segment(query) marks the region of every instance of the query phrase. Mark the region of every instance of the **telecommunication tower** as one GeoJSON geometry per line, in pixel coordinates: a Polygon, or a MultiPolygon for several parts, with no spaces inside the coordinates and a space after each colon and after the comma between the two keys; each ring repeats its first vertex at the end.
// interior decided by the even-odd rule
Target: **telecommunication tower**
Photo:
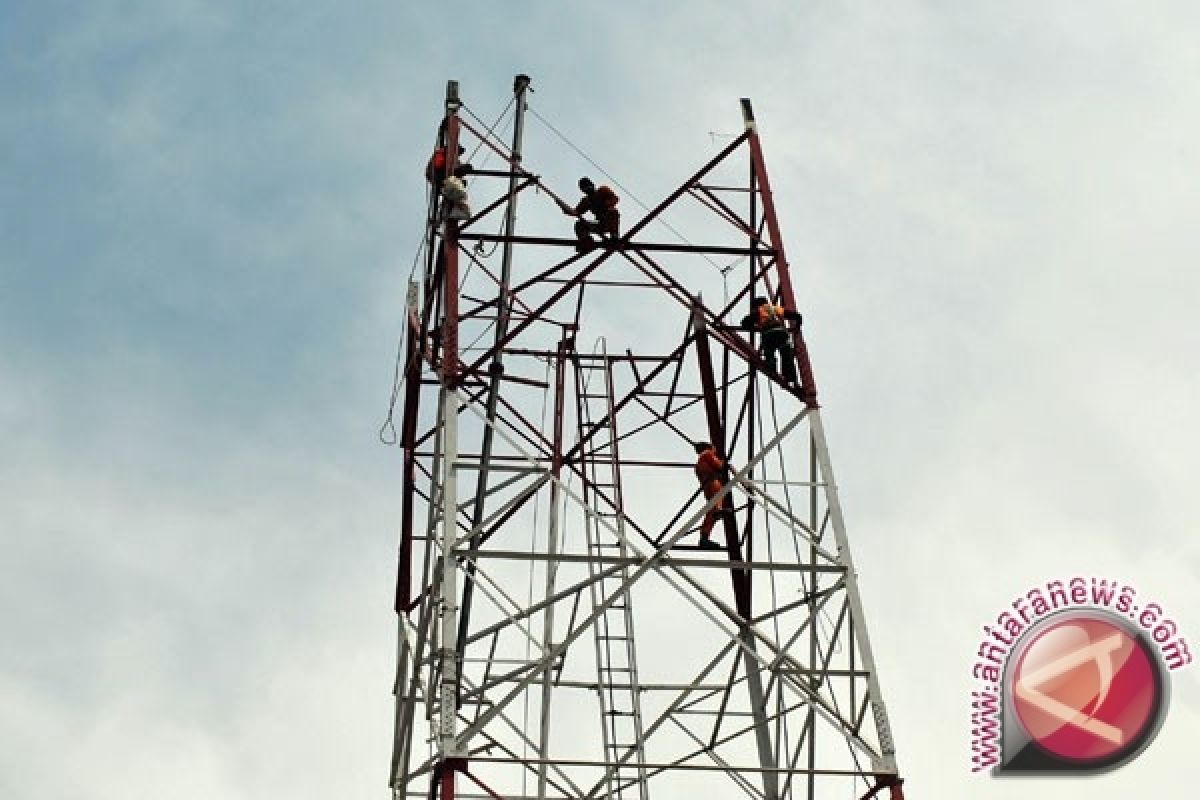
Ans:
{"type": "Polygon", "coordinates": [[[620,235],[580,249],[561,213],[569,207],[524,152],[530,78],[518,75],[509,109],[512,139],[504,141],[460,99],[458,83],[450,80],[436,141],[446,160],[431,183],[422,273],[409,284],[400,394],[403,490],[396,606],[399,628],[394,747],[389,779],[395,800],[664,800],[744,794],[757,800],[903,796],[894,745],[831,465],[809,355],[799,327],[790,332],[800,379],[788,382],[762,358],[755,333],[739,326],[757,296],[794,312],[797,297],[750,101],[741,100],[743,129],[692,175],[641,214],[623,197],[620,235]],[[460,152],[501,166],[470,171],[470,211],[450,213],[436,183],[460,163],[460,152]],[[706,499],[696,480],[693,442],[710,442],[727,464],[720,493],[706,499]],[[697,526],[724,502],[715,531],[719,549],[698,547],[697,526]],[[724,300],[709,304],[696,288],[720,269],[724,300]],[[687,218],[701,243],[692,243],[671,225],[687,218]],[[535,232],[516,230],[518,204],[535,232]]]}

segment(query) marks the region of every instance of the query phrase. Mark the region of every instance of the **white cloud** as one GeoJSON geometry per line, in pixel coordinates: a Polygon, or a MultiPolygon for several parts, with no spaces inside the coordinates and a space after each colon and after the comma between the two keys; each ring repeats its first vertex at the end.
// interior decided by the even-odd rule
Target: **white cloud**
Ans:
{"type": "MultiPolygon", "coordinates": [[[[972,780],[966,776],[966,672],[977,629],[1026,584],[1076,570],[1120,577],[1159,599],[1198,638],[1197,455],[1196,198],[1200,94],[1191,5],[1133,10],[1117,5],[935,9],[927,6],[815,6],[680,4],[654,12],[504,10],[468,2],[451,23],[408,9],[252,17],[210,5],[43,20],[45,52],[11,51],[31,94],[1,94],[10,162],[37,173],[3,195],[8,354],[0,378],[5,603],[0,778],[5,796],[365,796],[385,793],[394,628],[390,610],[399,456],[370,444],[384,399],[407,269],[418,239],[423,165],[446,78],[457,77],[482,117],[504,106],[513,72],[533,75],[537,109],[649,202],[714,151],[710,135],[739,129],[738,96],[754,98],[805,315],[851,535],[910,797],[1005,797],[1028,791],[1101,800],[1176,788],[1200,709],[1198,671],[1180,673],[1167,726],[1140,760],[1103,779],[1071,785],[972,780]]],[[[529,156],[558,186],[593,168],[532,122],[529,156]]],[[[522,206],[523,225],[566,226],[542,198],[522,206]]],[[[614,340],[641,312],[614,312],[614,340]]],[[[706,298],[721,285],[705,274],[706,298]]]]}

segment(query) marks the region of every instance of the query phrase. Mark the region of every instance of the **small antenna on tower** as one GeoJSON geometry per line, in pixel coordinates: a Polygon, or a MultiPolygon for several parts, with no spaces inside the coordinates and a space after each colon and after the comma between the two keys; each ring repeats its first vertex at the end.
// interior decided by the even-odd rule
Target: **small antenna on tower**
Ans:
{"type": "Polygon", "coordinates": [[[756,126],[751,102],[749,98],[741,98],[740,101],[746,130],[753,130],[756,126]]]}

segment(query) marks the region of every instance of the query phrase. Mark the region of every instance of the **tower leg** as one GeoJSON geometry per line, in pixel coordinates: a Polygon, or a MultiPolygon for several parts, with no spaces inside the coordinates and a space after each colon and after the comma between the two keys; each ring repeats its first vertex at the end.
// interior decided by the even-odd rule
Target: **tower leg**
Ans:
{"type": "Polygon", "coordinates": [[[442,438],[443,443],[442,518],[442,555],[440,668],[438,750],[444,759],[458,756],[457,730],[458,674],[457,626],[458,620],[458,566],[453,552],[457,529],[457,476],[459,399],[453,390],[443,388],[442,438]]]}
{"type": "MultiPolygon", "coordinates": [[[[546,564],[545,597],[548,604],[544,612],[543,645],[548,651],[552,646],[554,623],[554,604],[549,602],[555,591],[555,557],[558,547],[560,492],[559,478],[561,469],[565,364],[568,342],[564,340],[559,343],[555,367],[554,420],[553,445],[554,449],[552,470],[555,480],[552,485],[550,495],[547,550],[549,558],[546,564]]],[[[538,766],[538,799],[543,800],[546,796],[550,730],[550,711],[553,671],[552,667],[542,674],[539,738],[538,743],[541,762],[538,766]]]]}
{"type": "Polygon", "coordinates": [[[743,631],[740,637],[744,646],[743,653],[749,695],[754,715],[756,743],[760,762],[763,767],[763,789],[766,800],[778,800],[778,775],[775,769],[776,763],[766,718],[766,703],[761,678],[761,666],[754,652],[754,640],[749,631],[743,631]]]}
{"type": "Polygon", "coordinates": [[[825,484],[826,502],[838,550],[839,560],[846,569],[845,576],[846,591],[863,666],[868,672],[867,685],[870,704],[882,756],[874,766],[877,771],[895,773],[897,769],[894,744],[888,715],[884,704],[872,647],[869,637],[854,565],[849,548],[848,539],[819,410],[814,408],[810,416],[813,441],[823,480],[825,484]]]}

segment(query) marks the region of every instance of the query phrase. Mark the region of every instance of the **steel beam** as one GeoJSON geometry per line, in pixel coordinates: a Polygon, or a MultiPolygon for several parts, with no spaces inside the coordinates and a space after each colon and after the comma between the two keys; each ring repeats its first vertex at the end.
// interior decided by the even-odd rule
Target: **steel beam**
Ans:
{"type": "MultiPolygon", "coordinates": [[[[764,379],[765,363],[749,338],[730,326],[753,295],[766,294],[795,309],[795,288],[756,127],[747,101],[744,131],[612,243],[578,254],[573,239],[515,232],[517,207],[555,195],[527,165],[522,150],[525,102],[516,83],[517,113],[511,147],[460,117],[456,85],[449,91],[439,138],[453,169],[460,135],[473,135],[506,162],[501,169],[481,171],[471,193],[481,211],[464,224],[430,218],[423,296],[409,290],[402,445],[405,455],[396,609],[400,612],[396,679],[396,732],[390,778],[397,797],[454,800],[462,788],[479,800],[631,799],[650,780],[653,794],[671,793],[670,774],[695,770],[724,775],[753,800],[790,800],[826,794],[834,777],[863,777],[880,787],[896,785],[894,748],[833,481],[803,337],[795,335],[801,387],[764,379]],[[578,679],[590,656],[577,643],[601,624],[619,625],[632,586],[652,577],[717,637],[722,653],[690,681],[600,672],[593,680],[578,679]],[[711,501],[663,497],[663,518],[682,507],[656,540],[661,520],[647,517],[607,486],[659,475],[677,480],[690,463],[639,448],[693,437],[699,423],[722,453],[744,462],[711,501]],[[577,353],[573,340],[591,335],[596,298],[635,291],[689,322],[678,347],[662,356],[577,353]],[[629,692],[654,692],[656,720],[629,740],[607,727],[603,758],[590,758],[556,722],[587,691],[601,691],[615,711],[629,692]],[[607,411],[583,425],[577,443],[563,444],[563,427],[570,417],[565,374],[568,363],[606,369],[607,411]],[[642,242],[647,226],[684,204],[713,222],[710,244],[642,242]],[[732,492],[738,495],[736,518],[724,517],[726,554],[682,553],[680,544],[704,514],[732,492]],[[723,306],[715,314],[694,298],[688,256],[732,256],[723,306]],[[600,537],[628,549],[579,553],[575,508],[600,537]],[[812,475],[789,475],[788,457],[801,437],[812,454],[812,475]],[[713,185],[735,154],[744,159],[746,186],[713,185]],[[535,392],[553,398],[553,432],[537,421],[535,392]],[[501,264],[471,251],[472,243],[502,244],[501,264]],[[577,600],[599,581],[606,583],[590,613],[577,600]],[[502,214],[505,226],[497,235],[476,229],[502,214]],[[535,359],[547,365],[543,381],[521,367],[535,359]],[[733,596],[714,579],[714,568],[728,573],[733,596]],[[414,530],[421,503],[429,516],[425,532],[414,530]],[[430,749],[423,763],[416,758],[427,732],[430,749]],[[526,570],[537,587],[512,584],[526,570]],[[470,630],[471,598],[481,629],[470,630]],[[808,497],[807,515],[795,504],[799,493],[808,497]],[[472,482],[464,498],[455,476],[472,482]],[[850,754],[826,761],[844,743],[850,754]],[[597,458],[606,475],[591,475],[597,458]]],[[[625,633],[636,644],[632,621],[597,637],[597,649],[625,633]]]]}

